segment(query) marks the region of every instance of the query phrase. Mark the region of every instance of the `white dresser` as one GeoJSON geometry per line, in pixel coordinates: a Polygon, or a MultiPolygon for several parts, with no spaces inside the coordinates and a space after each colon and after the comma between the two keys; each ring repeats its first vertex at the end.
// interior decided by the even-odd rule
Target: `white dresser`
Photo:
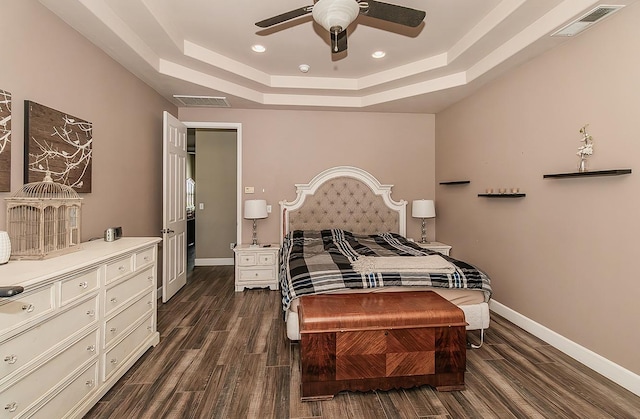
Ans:
{"type": "Polygon", "coordinates": [[[280,248],[277,244],[272,244],[267,247],[258,246],[254,247],[245,244],[237,246],[234,250],[235,254],[235,292],[241,292],[245,288],[268,287],[272,290],[278,290],[278,272],[279,258],[278,256],[280,248]]]}
{"type": "Polygon", "coordinates": [[[145,351],[159,342],[159,334],[156,329],[157,250],[159,238],[123,238],[114,242],[96,241],[83,243],[77,252],[41,261],[12,261],[0,267],[0,286],[18,285],[24,287],[24,292],[10,298],[0,298],[0,418],[34,417],[51,418],[82,417],[124,374],[145,351]]]}
{"type": "Polygon", "coordinates": [[[439,242],[434,242],[436,241],[424,243],[417,241],[415,243],[422,247],[422,248],[432,250],[448,256],[450,255],[450,251],[452,247],[452,246],[439,242]]]}

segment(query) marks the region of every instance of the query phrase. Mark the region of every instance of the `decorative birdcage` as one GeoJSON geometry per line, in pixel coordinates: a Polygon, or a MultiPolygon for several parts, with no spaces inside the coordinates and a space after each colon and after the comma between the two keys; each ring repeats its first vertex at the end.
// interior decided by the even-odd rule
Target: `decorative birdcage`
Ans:
{"type": "Polygon", "coordinates": [[[73,188],[52,181],[50,176],[46,175],[44,181],[25,184],[21,189],[5,199],[7,203],[7,230],[11,243],[11,259],[43,259],[78,250],[81,237],[81,199],[73,188]]]}

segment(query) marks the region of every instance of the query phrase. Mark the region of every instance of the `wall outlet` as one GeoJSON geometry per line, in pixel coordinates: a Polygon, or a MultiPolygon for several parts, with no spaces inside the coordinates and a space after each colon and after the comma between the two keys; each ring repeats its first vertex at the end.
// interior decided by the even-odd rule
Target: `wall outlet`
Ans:
{"type": "Polygon", "coordinates": [[[233,250],[235,248],[236,244],[237,243],[232,243],[234,242],[230,243],[230,249],[233,250]]]}
{"type": "Polygon", "coordinates": [[[199,208],[200,210],[204,210],[204,203],[199,203],[199,208]]]}
{"type": "Polygon", "coordinates": [[[267,213],[271,213],[272,211],[272,207],[271,205],[267,205],[266,207],[267,211],[267,213]]]}
{"type": "Polygon", "coordinates": [[[246,186],[244,188],[244,192],[247,194],[253,194],[254,192],[254,187],[246,186]]]}

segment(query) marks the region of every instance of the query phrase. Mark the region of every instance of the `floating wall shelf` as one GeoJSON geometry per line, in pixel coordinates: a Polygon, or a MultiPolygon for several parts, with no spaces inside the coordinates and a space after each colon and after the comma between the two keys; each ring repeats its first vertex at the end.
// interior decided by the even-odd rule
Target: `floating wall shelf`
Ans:
{"type": "Polygon", "coordinates": [[[478,194],[478,197],[497,198],[519,198],[524,197],[527,195],[524,193],[501,193],[503,194],[497,193],[493,193],[491,194],[478,194]]]}
{"type": "Polygon", "coordinates": [[[543,178],[559,178],[582,177],[610,176],[616,176],[628,174],[632,174],[632,169],[612,169],[610,170],[591,171],[581,172],[576,172],[553,174],[547,174],[543,175],[543,178]]]}
{"type": "Polygon", "coordinates": [[[441,185],[454,185],[469,184],[470,182],[470,180],[461,180],[459,181],[448,181],[438,183],[441,185]]]}

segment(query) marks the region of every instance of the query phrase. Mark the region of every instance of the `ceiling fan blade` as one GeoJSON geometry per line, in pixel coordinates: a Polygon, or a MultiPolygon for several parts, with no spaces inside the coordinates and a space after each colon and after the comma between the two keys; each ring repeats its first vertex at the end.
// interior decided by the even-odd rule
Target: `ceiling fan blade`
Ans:
{"type": "Polygon", "coordinates": [[[287,21],[307,14],[312,12],[314,6],[306,6],[301,8],[290,11],[255,23],[256,26],[263,28],[265,28],[279,24],[287,21]]]}
{"type": "Polygon", "coordinates": [[[426,12],[410,8],[372,0],[359,2],[366,5],[367,3],[369,7],[362,7],[360,13],[371,17],[410,27],[417,27],[424,19],[426,15],[426,12]]]}
{"type": "Polygon", "coordinates": [[[333,54],[339,53],[345,51],[347,48],[347,29],[340,31],[331,31],[331,48],[333,54]]]}

